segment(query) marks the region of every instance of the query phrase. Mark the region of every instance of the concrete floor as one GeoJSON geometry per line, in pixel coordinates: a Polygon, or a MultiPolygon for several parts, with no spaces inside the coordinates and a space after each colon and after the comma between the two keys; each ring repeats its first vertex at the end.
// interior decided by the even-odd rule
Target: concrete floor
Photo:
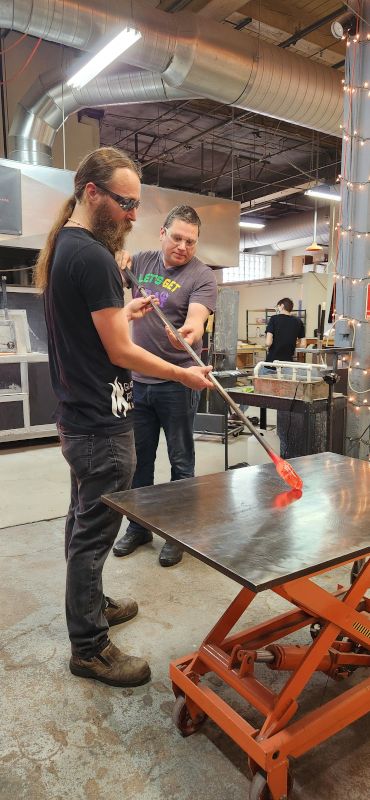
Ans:
{"type": "MultiPolygon", "coordinates": [[[[115,598],[131,593],[140,603],[139,617],[126,624],[112,629],[112,641],[127,651],[148,657],[152,667],[152,682],[136,689],[113,688],[71,676],[68,667],[69,649],[64,620],[63,518],[53,512],[68,495],[68,475],[57,447],[40,447],[0,453],[0,471],[7,509],[13,509],[13,520],[0,530],[1,602],[1,636],[0,665],[2,685],[0,787],[0,800],[186,800],[225,800],[248,797],[249,776],[245,755],[209,720],[195,735],[183,740],[171,721],[173,697],[167,671],[169,660],[194,650],[238,591],[235,583],[188,555],[173,569],[160,568],[157,558],[163,541],[159,538],[126,559],[108,558],[104,574],[105,590],[115,598]],[[52,481],[57,474],[58,487],[53,498],[52,481]]],[[[369,798],[370,726],[369,715],[298,760],[293,766],[295,782],[291,800],[364,800],[369,798]]],[[[322,703],[341,692],[341,685],[318,673],[301,699],[304,710],[322,703]]],[[[198,475],[223,469],[223,446],[217,441],[196,441],[198,475]]],[[[288,607],[284,602],[267,591],[255,600],[248,614],[248,623],[255,623],[288,607]]],[[[265,460],[257,447],[245,438],[231,444],[231,462],[265,460]]],[[[326,586],[348,581],[348,569],[342,569],[320,579],[326,586]]],[[[166,456],[161,442],[158,475],[167,480],[166,456]]],[[[282,677],[264,668],[264,677],[275,690],[282,677]]],[[[245,712],[252,724],[258,720],[238,699],[234,708],[245,712]]],[[[359,670],[345,684],[354,685],[361,677],[359,670]]],[[[220,687],[221,696],[231,701],[231,692],[220,687]]],[[[294,641],[308,641],[304,631],[294,641]]]]}

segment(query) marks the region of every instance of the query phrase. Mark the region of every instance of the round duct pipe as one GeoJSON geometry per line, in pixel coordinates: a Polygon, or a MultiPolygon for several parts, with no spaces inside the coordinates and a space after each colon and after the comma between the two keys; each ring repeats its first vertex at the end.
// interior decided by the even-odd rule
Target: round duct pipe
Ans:
{"type": "MultiPolygon", "coordinates": [[[[241,240],[241,245],[242,249],[247,249],[267,246],[271,246],[276,251],[288,249],[297,246],[305,246],[311,243],[313,231],[314,211],[298,215],[294,214],[286,216],[283,221],[279,220],[268,222],[265,228],[259,231],[242,235],[241,240]]],[[[320,241],[327,245],[329,234],[329,217],[327,209],[323,208],[318,211],[317,216],[317,235],[320,241]]]]}
{"type": "MultiPolygon", "coordinates": [[[[0,0],[0,27],[19,31],[93,53],[127,25],[139,29],[143,38],[124,54],[125,62],[162,76],[162,90],[168,99],[179,96],[203,97],[339,136],[343,110],[343,96],[340,75],[334,70],[254,37],[189,13],[168,14],[137,0],[110,0],[109,8],[104,0],[91,0],[85,3],[56,0],[50,5],[49,0],[0,0]]],[[[22,102],[26,114],[18,113],[16,123],[11,126],[15,153],[19,152],[22,158],[35,157],[39,136],[44,146],[50,147],[51,130],[44,130],[42,118],[37,122],[31,116],[40,113],[34,109],[45,104],[44,88],[39,86],[40,95],[33,94],[33,112],[22,102]],[[30,128],[38,135],[29,137],[30,128]],[[35,139],[28,147],[27,138],[35,139]]],[[[94,105],[107,105],[110,101],[110,92],[107,84],[107,95],[101,95],[99,104],[94,96],[94,105]]],[[[124,95],[123,102],[130,102],[124,95]]]]}

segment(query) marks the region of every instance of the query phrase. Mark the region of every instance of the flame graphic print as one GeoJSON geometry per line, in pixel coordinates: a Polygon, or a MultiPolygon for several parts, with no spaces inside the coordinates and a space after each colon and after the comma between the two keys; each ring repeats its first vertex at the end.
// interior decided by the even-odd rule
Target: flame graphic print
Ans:
{"type": "Polygon", "coordinates": [[[114,383],[108,383],[112,388],[111,398],[112,404],[112,414],[117,417],[124,416],[126,419],[127,412],[133,408],[133,403],[127,398],[128,390],[133,388],[130,384],[126,384],[123,386],[116,377],[114,383]]]}

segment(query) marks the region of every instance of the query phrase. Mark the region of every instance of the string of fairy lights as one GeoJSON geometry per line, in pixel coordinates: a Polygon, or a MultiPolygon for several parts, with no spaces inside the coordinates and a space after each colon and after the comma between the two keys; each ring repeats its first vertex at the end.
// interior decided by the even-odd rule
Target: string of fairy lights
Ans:
{"type": "MultiPolygon", "coordinates": [[[[338,174],[337,181],[340,185],[342,198],[346,192],[348,215],[348,223],[344,224],[342,215],[337,225],[343,262],[354,264],[354,259],[345,259],[355,243],[362,240],[364,242],[370,238],[370,231],[351,225],[356,192],[369,191],[370,181],[370,166],[367,162],[367,151],[364,152],[367,170],[360,180],[353,180],[353,150],[361,152],[362,148],[368,148],[370,140],[367,131],[361,130],[355,119],[360,104],[370,99],[370,81],[366,80],[361,84],[350,78],[356,74],[356,63],[359,56],[359,48],[370,45],[370,33],[360,35],[358,31],[355,36],[344,36],[347,40],[347,48],[354,48],[346,66],[346,77],[342,79],[343,91],[347,99],[348,117],[341,126],[343,143],[342,174],[338,174]]],[[[353,275],[342,275],[337,270],[334,274],[336,305],[340,291],[343,313],[337,316],[334,308],[335,324],[341,320],[346,321],[352,332],[352,341],[351,346],[355,348],[356,334],[360,333],[362,326],[368,325],[365,312],[365,301],[363,318],[354,318],[345,312],[350,309],[350,300],[355,287],[363,293],[363,287],[368,285],[370,278],[370,270],[367,276],[357,277],[353,275]]],[[[364,389],[356,389],[353,385],[353,378],[366,378],[370,373],[370,369],[364,368],[357,354],[352,353],[343,361],[348,361],[348,384],[350,392],[348,402],[356,413],[365,412],[370,408],[370,385],[364,389]]],[[[370,424],[367,424],[360,436],[346,438],[351,450],[355,444],[362,444],[370,448],[370,424]]]]}

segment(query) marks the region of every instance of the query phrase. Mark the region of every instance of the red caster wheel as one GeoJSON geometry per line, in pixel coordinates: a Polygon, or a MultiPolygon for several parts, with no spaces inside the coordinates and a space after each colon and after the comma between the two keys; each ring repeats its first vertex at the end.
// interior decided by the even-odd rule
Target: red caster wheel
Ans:
{"type": "Polygon", "coordinates": [[[200,712],[195,722],[191,717],[187,707],[185,697],[181,695],[179,695],[176,700],[173,708],[172,717],[173,721],[177,728],[184,737],[191,735],[196,732],[206,719],[206,715],[200,712]]]}

